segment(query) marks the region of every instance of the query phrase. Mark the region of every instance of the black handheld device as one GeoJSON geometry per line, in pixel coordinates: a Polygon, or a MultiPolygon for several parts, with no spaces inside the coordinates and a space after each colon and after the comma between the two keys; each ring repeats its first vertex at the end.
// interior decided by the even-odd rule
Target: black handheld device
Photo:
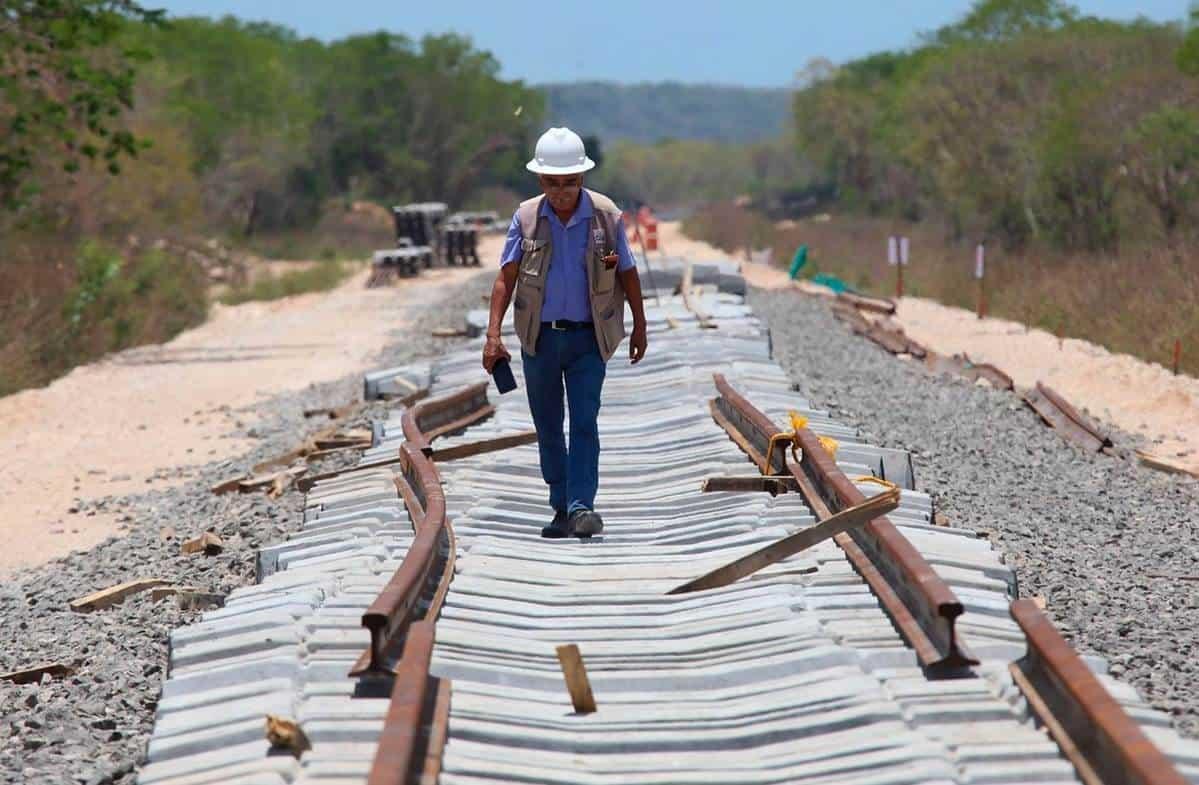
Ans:
{"type": "Polygon", "coordinates": [[[502,358],[494,363],[492,374],[494,380],[498,391],[502,394],[515,390],[517,386],[508,359],[502,358]]]}

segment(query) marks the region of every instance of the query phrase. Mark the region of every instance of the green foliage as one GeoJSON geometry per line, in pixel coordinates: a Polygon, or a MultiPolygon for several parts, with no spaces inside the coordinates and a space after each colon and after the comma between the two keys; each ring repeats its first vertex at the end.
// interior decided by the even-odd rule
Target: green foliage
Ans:
{"type": "Polygon", "coordinates": [[[671,82],[625,85],[603,82],[577,82],[540,86],[546,97],[545,119],[548,125],[566,125],[582,134],[593,134],[609,142],[619,141],[652,144],[668,139],[734,143],[751,143],[771,140],[783,133],[787,120],[790,91],[785,89],[764,89],[709,85],[685,85],[671,82]]]}
{"type": "Polygon", "coordinates": [[[943,217],[959,240],[993,239],[1012,249],[1037,240],[1065,249],[1113,251],[1128,239],[1149,241],[1173,234],[1194,216],[1192,185],[1199,177],[1187,120],[1199,109],[1199,88],[1180,76],[1173,61],[1182,39],[1176,27],[1139,20],[1125,24],[1081,17],[1075,9],[1057,0],[980,0],[964,18],[927,36],[924,45],[911,51],[875,55],[835,68],[825,62],[811,65],[793,105],[798,153],[815,164],[819,182],[835,188],[844,207],[913,219],[929,215],[943,217]]]}
{"type": "Polygon", "coordinates": [[[153,26],[160,19],[162,11],[148,11],[131,0],[16,0],[6,3],[0,15],[0,159],[0,206],[11,211],[25,206],[40,187],[34,174],[39,166],[56,165],[69,172],[78,171],[84,161],[98,161],[112,174],[119,173],[122,158],[134,156],[145,143],[121,125],[121,112],[132,105],[134,75],[133,64],[147,56],[142,49],[112,47],[127,19],[136,19],[153,26]]]}
{"type": "Polygon", "coordinates": [[[231,290],[220,297],[220,301],[228,306],[251,301],[269,301],[304,293],[330,290],[338,285],[353,271],[352,267],[331,259],[324,259],[318,263],[302,270],[261,278],[246,287],[231,290]]]}

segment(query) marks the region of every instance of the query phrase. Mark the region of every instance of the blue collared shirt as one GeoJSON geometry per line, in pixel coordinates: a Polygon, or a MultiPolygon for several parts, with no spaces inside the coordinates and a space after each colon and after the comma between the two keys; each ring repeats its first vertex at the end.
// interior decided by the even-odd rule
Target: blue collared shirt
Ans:
{"type": "MultiPolygon", "coordinates": [[[[577,208],[565,226],[553,211],[547,199],[543,199],[538,213],[548,219],[551,233],[552,253],[540,318],[544,321],[563,319],[582,322],[592,321],[585,257],[588,239],[588,230],[593,211],[592,201],[586,191],[582,191],[577,208]]],[[[522,242],[523,237],[518,218],[514,213],[501,256],[501,266],[520,261],[523,257],[522,242]]],[[[622,221],[618,221],[615,243],[618,256],[617,271],[624,271],[635,267],[635,261],[630,251],[622,221]]]]}

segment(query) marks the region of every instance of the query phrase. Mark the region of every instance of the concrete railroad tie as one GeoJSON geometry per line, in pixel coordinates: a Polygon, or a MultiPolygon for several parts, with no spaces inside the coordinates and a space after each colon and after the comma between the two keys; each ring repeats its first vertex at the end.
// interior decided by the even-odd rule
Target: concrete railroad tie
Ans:
{"type": "MultiPolygon", "coordinates": [[[[534,444],[439,465],[458,548],[456,572],[437,627],[432,673],[452,681],[449,728],[440,782],[649,783],[1053,783],[1078,781],[1055,744],[1034,726],[1006,668],[1025,652],[1022,635],[1008,615],[1014,577],[987,541],[966,530],[932,526],[932,499],[914,489],[907,454],[873,447],[797,394],[770,355],[765,331],[737,294],[704,294],[698,306],[719,328],[701,331],[678,297],[649,298],[649,357],[635,368],[618,356],[609,366],[600,425],[603,447],[598,508],[605,516],[605,532],[591,542],[541,540],[538,531],[549,517],[534,444]],[[781,426],[792,408],[808,418],[811,430],[839,440],[838,463],[847,476],[888,476],[904,487],[900,508],[888,516],[954,590],[966,607],[958,628],[980,660],[979,678],[929,681],[841,550],[828,541],[722,589],[666,597],[669,589],[816,521],[798,494],[700,493],[703,478],[752,474],[753,467],[708,413],[717,371],[781,426]],[[599,709],[594,714],[574,715],[554,648],[569,642],[579,645],[599,709]]],[[[260,584],[233,592],[224,607],[173,633],[170,667],[141,784],[366,782],[388,700],[353,697],[354,681],[345,675],[369,641],[359,617],[399,564],[414,535],[386,466],[320,482],[308,496],[303,532],[260,553],[260,584]],[[300,758],[269,754],[262,727],[267,713],[298,720],[313,747],[300,758]]],[[[1178,739],[1165,716],[1148,708],[1131,688],[1104,676],[1105,684],[1190,780],[1199,783],[1199,744],[1178,739]]],[[[495,417],[436,443],[439,448],[533,428],[523,393],[497,396],[495,417]]],[[[433,396],[444,395],[481,380],[479,338],[433,364],[433,396]]],[[[398,414],[374,427],[375,443],[361,458],[365,464],[393,456],[403,439],[398,414]]],[[[865,482],[858,487],[869,497],[880,489],[865,482]]]]}

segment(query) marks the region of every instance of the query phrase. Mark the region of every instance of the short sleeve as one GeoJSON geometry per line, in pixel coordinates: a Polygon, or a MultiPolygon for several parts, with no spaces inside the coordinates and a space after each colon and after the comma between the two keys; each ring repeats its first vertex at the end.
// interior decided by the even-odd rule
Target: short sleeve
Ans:
{"type": "Polygon", "coordinates": [[[627,237],[627,233],[624,226],[623,219],[618,219],[616,228],[617,228],[615,243],[617,253],[619,257],[617,269],[620,273],[636,267],[636,261],[629,247],[627,237]]]}
{"type": "Polygon", "coordinates": [[[523,249],[522,245],[523,235],[517,214],[514,213],[512,220],[508,229],[500,259],[501,267],[513,262],[519,262],[523,257],[523,249]]]}

